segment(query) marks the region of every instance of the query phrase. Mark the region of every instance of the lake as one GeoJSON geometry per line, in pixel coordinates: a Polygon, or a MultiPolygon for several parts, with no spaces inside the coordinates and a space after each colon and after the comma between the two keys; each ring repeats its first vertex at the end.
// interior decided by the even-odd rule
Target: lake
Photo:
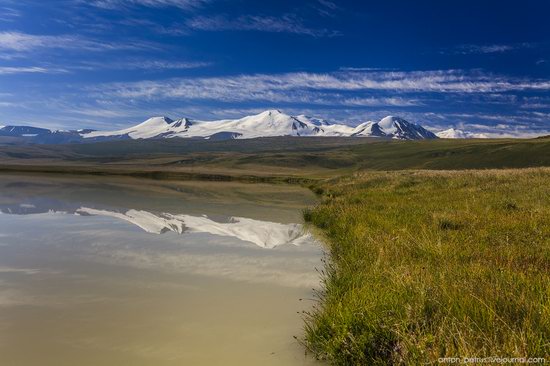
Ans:
{"type": "Polygon", "coordinates": [[[64,176],[0,175],[0,365],[71,365],[309,365],[315,363],[293,337],[302,335],[301,312],[313,306],[312,289],[319,286],[319,277],[315,269],[321,267],[321,247],[301,226],[301,209],[316,202],[314,194],[295,186],[212,182],[176,182],[119,178],[64,176]]]}

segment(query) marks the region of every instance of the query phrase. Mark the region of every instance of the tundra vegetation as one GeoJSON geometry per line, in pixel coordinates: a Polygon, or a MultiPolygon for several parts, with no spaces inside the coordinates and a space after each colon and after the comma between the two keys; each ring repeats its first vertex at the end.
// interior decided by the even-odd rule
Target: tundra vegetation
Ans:
{"type": "Polygon", "coordinates": [[[515,170],[363,172],[319,183],[312,187],[322,198],[321,204],[304,212],[304,218],[324,235],[328,253],[323,273],[323,288],[318,294],[319,302],[306,316],[305,345],[318,357],[337,365],[410,364],[436,363],[439,357],[493,356],[510,357],[541,357],[550,355],[550,168],[515,170]]]}

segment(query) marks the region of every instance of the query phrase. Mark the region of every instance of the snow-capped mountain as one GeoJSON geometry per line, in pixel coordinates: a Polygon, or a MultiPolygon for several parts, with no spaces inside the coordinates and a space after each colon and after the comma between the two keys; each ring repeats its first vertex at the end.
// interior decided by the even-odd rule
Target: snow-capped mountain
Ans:
{"type": "Polygon", "coordinates": [[[416,124],[413,124],[399,117],[388,116],[377,122],[371,122],[373,121],[366,122],[356,127],[356,132],[352,135],[355,136],[386,137],[395,139],[408,140],[429,139],[438,138],[435,134],[416,124]]]}
{"type": "Polygon", "coordinates": [[[303,115],[293,116],[285,114],[278,110],[268,110],[259,114],[234,120],[228,119],[213,121],[202,121],[186,119],[172,120],[166,117],[154,117],[138,125],[125,129],[114,131],[95,131],[81,134],[84,139],[112,137],[122,138],[126,136],[133,139],[162,138],[179,138],[232,139],[244,139],[260,137],[283,136],[356,136],[381,137],[410,140],[438,138],[434,134],[419,125],[410,123],[401,118],[389,116],[378,122],[366,122],[356,127],[340,124],[332,124],[324,120],[314,118],[303,115]]]}
{"type": "Polygon", "coordinates": [[[187,138],[195,138],[215,140],[228,139],[246,139],[262,137],[285,136],[332,136],[355,137],[373,137],[406,140],[431,139],[438,138],[435,134],[417,124],[410,123],[402,118],[390,116],[384,118],[378,122],[372,121],[365,122],[355,127],[343,124],[335,124],[324,120],[303,115],[293,116],[288,115],[278,110],[268,110],[258,114],[238,119],[227,119],[212,121],[203,121],[184,118],[175,120],[165,117],[153,117],[137,125],[124,129],[109,131],[97,131],[88,129],[65,131],[53,131],[26,126],[7,126],[0,129],[0,136],[19,137],[30,138],[32,142],[39,143],[91,142],[96,141],[134,139],[187,138]]]}
{"type": "Polygon", "coordinates": [[[468,132],[463,130],[452,128],[446,130],[440,131],[436,133],[437,137],[447,139],[458,139],[481,138],[487,138],[489,137],[481,133],[476,133],[468,132]]]}

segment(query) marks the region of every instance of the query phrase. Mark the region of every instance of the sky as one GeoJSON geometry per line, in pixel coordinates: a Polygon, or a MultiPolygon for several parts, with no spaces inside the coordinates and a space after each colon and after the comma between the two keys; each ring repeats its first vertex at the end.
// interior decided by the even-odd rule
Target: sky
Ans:
{"type": "Polygon", "coordinates": [[[352,125],[394,114],[437,131],[452,127],[495,136],[532,136],[550,134],[550,1],[503,1],[455,0],[443,1],[229,0],[0,0],[0,125],[31,125],[59,129],[114,129],[136,124],[152,116],[184,117],[203,120],[240,117],[275,108],[289,114],[305,114],[352,125]]]}

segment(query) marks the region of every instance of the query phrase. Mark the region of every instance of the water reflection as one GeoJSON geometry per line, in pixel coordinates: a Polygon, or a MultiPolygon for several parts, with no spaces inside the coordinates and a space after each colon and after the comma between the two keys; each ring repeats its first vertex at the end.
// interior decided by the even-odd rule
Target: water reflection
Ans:
{"type": "Polygon", "coordinates": [[[213,183],[172,183],[120,179],[114,180],[73,177],[69,179],[26,176],[0,176],[0,341],[1,363],[17,365],[225,365],[301,365],[312,362],[292,337],[301,333],[300,311],[308,306],[298,299],[310,297],[311,288],[319,282],[314,267],[319,264],[320,250],[300,224],[300,208],[313,203],[315,198],[308,192],[294,187],[213,183]]]}
{"type": "Polygon", "coordinates": [[[302,225],[298,224],[284,224],[241,217],[223,217],[211,218],[207,215],[199,216],[165,213],[154,213],[143,210],[132,209],[121,212],[106,209],[102,209],[80,206],[76,203],[65,202],[43,198],[36,198],[17,204],[0,204],[0,212],[5,214],[24,215],[47,213],[54,213],[73,214],[83,216],[103,216],[125,221],[130,223],[149,233],[158,234],[173,232],[180,234],[187,233],[206,233],[221,236],[234,237],[240,240],[252,243],[260,247],[271,249],[278,246],[287,244],[298,245],[311,241],[311,236],[304,232],[302,225]]]}

